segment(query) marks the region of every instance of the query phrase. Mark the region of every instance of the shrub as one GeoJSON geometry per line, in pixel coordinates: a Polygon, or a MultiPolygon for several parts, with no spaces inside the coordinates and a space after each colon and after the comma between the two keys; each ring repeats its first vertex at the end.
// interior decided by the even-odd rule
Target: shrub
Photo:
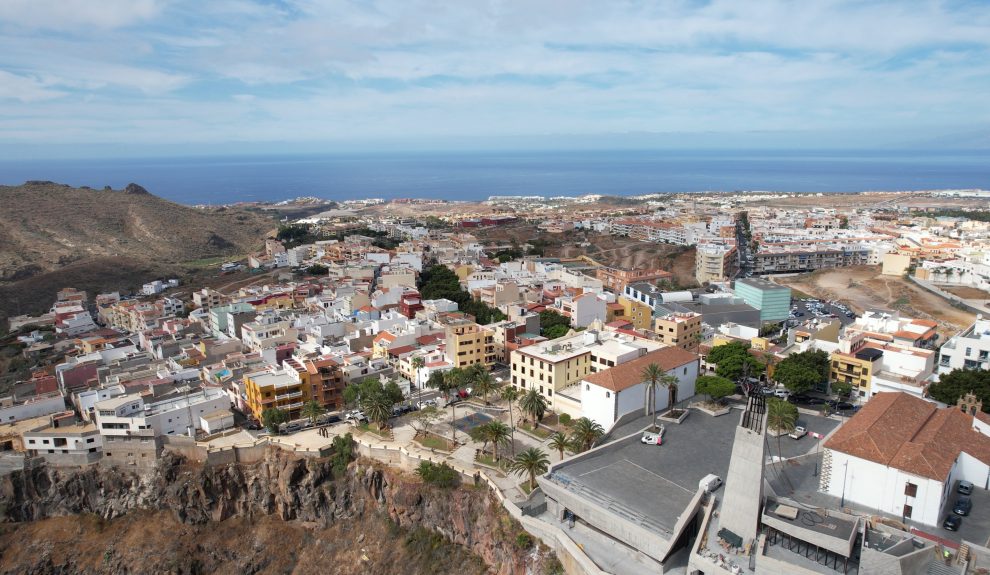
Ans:
{"type": "Polygon", "coordinates": [[[565,413],[564,414],[560,414],[558,419],[560,424],[566,426],[570,426],[572,419],[570,415],[565,413]]]}
{"type": "Polygon", "coordinates": [[[526,532],[521,532],[517,534],[515,541],[516,546],[520,549],[530,549],[533,544],[533,538],[526,532]]]}
{"type": "Polygon", "coordinates": [[[456,470],[446,463],[435,464],[428,461],[423,461],[418,466],[416,472],[426,484],[434,485],[441,488],[453,488],[459,483],[460,475],[456,470]]]}

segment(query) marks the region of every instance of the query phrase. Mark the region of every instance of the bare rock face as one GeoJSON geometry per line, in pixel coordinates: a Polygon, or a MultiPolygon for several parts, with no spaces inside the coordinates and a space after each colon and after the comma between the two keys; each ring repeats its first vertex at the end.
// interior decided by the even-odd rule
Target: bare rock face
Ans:
{"type": "MultiPolygon", "coordinates": [[[[406,533],[425,528],[481,559],[490,574],[517,575],[542,572],[545,565],[556,561],[549,553],[516,543],[522,531],[486,489],[460,488],[446,491],[423,485],[416,477],[365,462],[352,463],[344,477],[335,480],[328,461],[297,458],[274,448],[262,462],[209,467],[190,464],[178,457],[167,453],[155,470],[143,475],[123,470],[95,467],[74,471],[43,467],[15,472],[0,479],[0,522],[32,525],[55,518],[95,516],[99,522],[133,522],[143,514],[164,513],[186,529],[210,531],[245,520],[249,523],[277,521],[296,529],[341,530],[352,535],[357,547],[373,546],[373,541],[357,540],[361,526],[378,520],[406,533]]],[[[61,573],[66,568],[47,555],[31,551],[31,570],[38,573],[61,573]]],[[[323,544],[311,535],[306,545],[323,544]]],[[[0,551],[0,557],[14,556],[18,553],[0,551]]],[[[24,535],[34,541],[38,535],[24,535]]],[[[195,561],[209,561],[212,555],[195,561]]],[[[119,568],[127,570],[121,558],[119,568]]],[[[230,542],[235,547],[245,543],[230,542]]]]}

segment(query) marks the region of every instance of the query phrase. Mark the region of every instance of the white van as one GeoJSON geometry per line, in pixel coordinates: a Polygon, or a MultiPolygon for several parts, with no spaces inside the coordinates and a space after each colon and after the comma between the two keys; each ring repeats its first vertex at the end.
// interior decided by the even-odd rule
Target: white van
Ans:
{"type": "Polygon", "coordinates": [[[707,475],[699,481],[699,488],[704,490],[706,493],[710,493],[718,489],[723,483],[722,479],[716,474],[707,475]]]}

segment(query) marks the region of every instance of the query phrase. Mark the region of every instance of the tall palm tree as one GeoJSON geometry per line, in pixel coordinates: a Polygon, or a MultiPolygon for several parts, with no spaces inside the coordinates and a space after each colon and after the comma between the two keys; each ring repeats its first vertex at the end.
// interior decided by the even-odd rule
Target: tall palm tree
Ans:
{"type": "Polygon", "coordinates": [[[488,427],[486,434],[488,439],[492,444],[493,448],[493,454],[496,461],[499,459],[499,447],[505,445],[510,441],[511,433],[510,427],[498,420],[494,420],[485,425],[488,427]]]}
{"type": "Polygon", "coordinates": [[[475,394],[482,393],[484,404],[488,406],[488,395],[497,389],[497,383],[484,365],[479,363],[472,366],[470,372],[471,376],[470,380],[475,394]]]}
{"type": "Polygon", "coordinates": [[[314,425],[318,417],[323,414],[324,410],[323,406],[318,402],[314,400],[310,400],[305,403],[301,410],[302,415],[309,418],[311,425],[314,425]]]}
{"type": "Polygon", "coordinates": [[[785,432],[793,430],[796,424],[798,415],[796,406],[782,399],[772,397],[767,400],[767,428],[772,429],[777,432],[778,458],[782,458],[781,445],[781,435],[785,432]]]}
{"type": "Polygon", "coordinates": [[[418,403],[422,398],[422,386],[420,383],[420,371],[425,365],[425,359],[421,356],[413,357],[411,364],[413,368],[414,376],[414,382],[416,386],[418,394],[418,403]]]}
{"type": "Polygon", "coordinates": [[[673,409],[677,401],[679,379],[675,375],[665,374],[660,378],[659,383],[660,387],[665,387],[668,391],[668,410],[673,409]]]}
{"type": "Polygon", "coordinates": [[[575,448],[581,451],[587,451],[598,439],[604,435],[604,428],[599,424],[585,417],[576,420],[572,428],[571,442],[575,448]]]}
{"type": "Polygon", "coordinates": [[[514,436],[515,424],[513,412],[513,404],[519,397],[519,391],[515,386],[509,385],[501,389],[500,395],[501,399],[508,402],[510,417],[511,441],[512,454],[515,456],[514,445],[514,436]]]}
{"type": "Polygon", "coordinates": [[[640,376],[645,381],[644,390],[644,416],[652,415],[654,429],[656,427],[656,415],[655,411],[656,399],[656,395],[661,379],[665,376],[665,372],[657,363],[649,363],[642,371],[640,376]]]}
{"type": "MultiPolygon", "coordinates": [[[[449,400],[451,391],[456,395],[463,384],[464,372],[459,368],[453,368],[443,374],[440,390],[449,400]]],[[[451,417],[452,439],[456,441],[456,402],[449,401],[451,409],[451,417]]]]}
{"type": "Polygon", "coordinates": [[[549,447],[558,451],[560,458],[563,459],[565,450],[571,446],[570,440],[563,433],[557,432],[551,436],[548,445],[549,447]]]}
{"type": "Polygon", "coordinates": [[[529,448],[515,457],[509,467],[510,472],[521,474],[528,474],[530,491],[535,488],[535,477],[548,471],[550,463],[548,455],[540,449],[534,448],[529,448]]]}
{"type": "Polygon", "coordinates": [[[520,406],[525,413],[533,417],[534,421],[534,428],[538,427],[539,424],[546,412],[548,407],[546,398],[535,389],[530,389],[523,395],[519,401],[520,406]]]}

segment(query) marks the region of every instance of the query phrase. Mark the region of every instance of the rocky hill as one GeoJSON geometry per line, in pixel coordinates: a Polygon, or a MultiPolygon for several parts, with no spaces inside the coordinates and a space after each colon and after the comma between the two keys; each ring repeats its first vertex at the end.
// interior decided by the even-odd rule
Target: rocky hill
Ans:
{"type": "Polygon", "coordinates": [[[190,464],[168,454],[153,473],[143,475],[94,467],[80,471],[62,471],[45,467],[12,474],[0,479],[0,573],[60,574],[65,573],[268,573],[405,574],[512,575],[560,573],[558,561],[546,550],[540,550],[485,489],[468,487],[446,490],[425,486],[413,476],[366,462],[352,463],[344,477],[334,480],[330,464],[320,460],[298,459],[273,448],[261,463],[206,467],[190,464]]]}
{"type": "MultiPolygon", "coordinates": [[[[26,292],[50,298],[48,293],[38,294],[37,289],[51,284],[51,294],[64,285],[72,285],[74,277],[70,273],[48,278],[48,274],[59,271],[82,272],[92,269],[144,281],[150,276],[174,273],[183,266],[201,259],[245,254],[260,249],[263,237],[276,226],[272,220],[248,211],[228,208],[201,209],[180,205],[157,197],[138,185],[130,184],[123,190],[75,188],[50,182],[29,182],[20,186],[0,186],[0,285],[7,288],[8,298],[18,296],[10,286],[34,278],[26,292]]],[[[20,302],[23,311],[32,311],[31,302],[20,302]]]]}

